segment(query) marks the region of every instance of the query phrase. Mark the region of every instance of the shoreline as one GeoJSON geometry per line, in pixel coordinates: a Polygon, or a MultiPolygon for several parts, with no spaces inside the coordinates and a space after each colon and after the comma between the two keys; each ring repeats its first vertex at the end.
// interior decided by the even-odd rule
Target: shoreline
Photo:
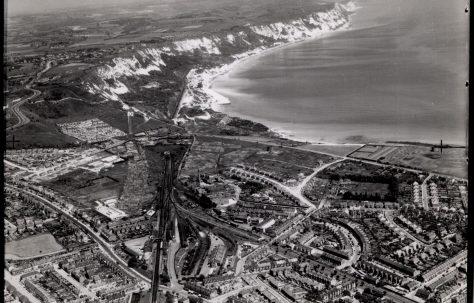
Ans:
{"type": "MultiPolygon", "coordinates": [[[[321,31],[315,31],[310,35],[299,39],[282,42],[276,42],[272,45],[266,47],[262,46],[237,54],[230,56],[234,59],[232,62],[209,68],[206,68],[199,72],[195,69],[190,70],[186,77],[186,88],[178,104],[176,113],[173,119],[175,123],[179,121],[184,122],[197,119],[200,120],[209,120],[213,111],[227,116],[260,123],[268,127],[269,132],[280,138],[304,144],[319,145],[347,146],[380,145],[391,145],[395,144],[408,145],[427,145],[432,146],[437,144],[434,142],[422,141],[415,139],[388,139],[368,138],[356,140],[352,136],[352,139],[341,139],[333,138],[328,140],[322,139],[310,139],[307,137],[300,137],[293,135],[293,131],[286,126],[281,127],[277,126],[269,127],[269,121],[259,121],[244,115],[226,113],[222,106],[231,103],[231,100],[217,91],[213,88],[214,82],[220,77],[224,77],[234,70],[236,66],[260,55],[264,55],[272,51],[317,39],[321,39],[333,35],[352,29],[352,17],[361,7],[358,6],[352,9],[345,23],[334,29],[328,29],[321,31]],[[191,108],[198,108],[204,111],[203,115],[189,117],[179,113],[184,106],[191,108]]],[[[445,142],[447,144],[466,148],[462,144],[445,142]]]]}
{"type": "Polygon", "coordinates": [[[333,35],[343,31],[344,30],[350,30],[350,23],[348,22],[339,28],[335,30],[330,31],[318,34],[299,40],[286,42],[279,42],[275,45],[267,48],[260,47],[251,51],[231,56],[236,58],[232,63],[228,64],[226,69],[212,76],[209,85],[206,89],[214,95],[218,95],[220,99],[227,101],[222,103],[211,103],[211,108],[216,111],[221,112],[216,108],[212,108],[212,106],[227,104],[232,102],[226,97],[214,90],[212,87],[217,77],[221,77],[229,74],[232,70],[234,66],[245,62],[249,60],[282,48],[289,47],[298,44],[310,41],[314,39],[319,39],[333,35]]]}
{"type": "MultiPolygon", "coordinates": [[[[177,106],[177,109],[173,118],[174,123],[181,122],[192,121],[196,119],[207,120],[211,119],[211,114],[207,110],[211,110],[215,112],[224,114],[228,116],[250,121],[255,122],[254,119],[239,115],[231,116],[221,109],[222,105],[230,104],[232,100],[213,89],[213,85],[218,77],[222,77],[229,74],[236,66],[249,60],[279,49],[310,41],[314,39],[320,39],[352,29],[351,16],[356,14],[361,7],[356,5],[351,1],[354,5],[349,11],[348,21],[337,28],[317,31],[310,35],[297,40],[282,42],[277,42],[273,45],[266,47],[262,46],[237,54],[230,56],[235,59],[230,63],[205,69],[199,73],[196,72],[196,68],[190,70],[186,76],[186,88],[177,106]],[[181,115],[180,111],[185,106],[192,108],[199,108],[205,112],[203,115],[190,117],[186,115],[181,115]]],[[[355,142],[341,142],[321,140],[316,141],[301,137],[301,138],[291,135],[292,131],[288,129],[279,129],[268,127],[267,123],[263,122],[259,122],[267,127],[271,133],[282,139],[293,141],[299,143],[311,145],[346,146],[362,146],[368,144],[383,144],[379,142],[372,143],[353,141],[355,142]]]]}
{"type": "MultiPolygon", "coordinates": [[[[317,32],[307,37],[298,40],[283,42],[276,42],[274,45],[267,47],[262,46],[242,53],[230,56],[235,59],[230,63],[206,69],[197,74],[195,69],[190,70],[186,77],[186,88],[179,102],[175,116],[173,120],[176,124],[178,121],[200,119],[208,120],[211,116],[206,110],[210,110],[230,116],[221,110],[219,106],[232,103],[230,99],[220,94],[212,88],[213,84],[218,77],[224,76],[230,73],[236,65],[278,49],[309,41],[313,39],[319,39],[351,29],[350,16],[349,21],[334,30],[328,30],[321,32],[317,32]],[[207,113],[201,116],[188,117],[187,115],[181,116],[180,111],[183,106],[194,107],[198,107],[207,113]],[[195,97],[202,102],[195,102],[195,97]]],[[[285,133],[290,131],[273,129],[267,126],[270,132],[281,138],[302,143],[318,145],[352,145],[361,146],[366,143],[356,142],[352,143],[348,142],[344,143],[317,141],[319,142],[309,141],[304,138],[297,138],[285,133]]],[[[237,118],[253,121],[242,116],[234,116],[237,118]]],[[[361,8],[357,6],[351,14],[355,14],[355,10],[361,8]]]]}

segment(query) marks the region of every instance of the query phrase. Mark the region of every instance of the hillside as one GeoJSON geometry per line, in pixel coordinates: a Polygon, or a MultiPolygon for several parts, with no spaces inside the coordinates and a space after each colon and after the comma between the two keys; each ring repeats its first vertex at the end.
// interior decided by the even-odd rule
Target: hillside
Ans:
{"type": "Polygon", "coordinates": [[[118,101],[128,105],[135,106],[146,112],[148,106],[156,107],[164,116],[171,118],[174,114],[173,110],[184,86],[184,76],[192,69],[213,67],[232,62],[241,54],[248,55],[248,51],[259,51],[285,43],[297,41],[340,28],[348,23],[349,14],[355,7],[350,3],[346,5],[336,4],[324,6],[325,10],[304,15],[295,19],[265,24],[250,24],[227,31],[205,35],[188,39],[169,41],[161,43],[141,43],[134,52],[113,59],[109,64],[105,64],[99,67],[82,83],[91,94],[98,94],[108,100],[118,101]],[[148,85],[150,83],[156,83],[152,87],[148,85]]]}
{"type": "MultiPolygon", "coordinates": [[[[45,101],[23,106],[28,117],[34,122],[28,131],[43,133],[58,133],[54,123],[76,121],[83,115],[88,118],[99,117],[106,120],[112,116],[125,116],[125,110],[134,109],[137,118],[147,121],[152,117],[169,122],[173,120],[192,131],[228,135],[244,135],[257,134],[265,136],[275,136],[262,124],[230,117],[213,111],[209,105],[219,102],[209,89],[212,78],[230,68],[231,64],[237,60],[273,47],[310,38],[348,26],[349,17],[355,8],[354,2],[342,1],[338,3],[303,0],[290,7],[287,2],[266,0],[255,4],[249,4],[247,0],[242,0],[242,6],[233,5],[227,0],[218,3],[208,0],[198,3],[180,2],[172,7],[182,7],[186,10],[161,10],[157,15],[164,14],[158,21],[155,16],[139,13],[134,19],[126,18],[127,13],[110,23],[120,24],[122,30],[127,27],[127,33],[118,34],[123,41],[131,32],[153,34],[135,44],[133,39],[121,43],[112,43],[114,38],[107,39],[107,45],[85,43],[81,46],[71,45],[63,51],[56,51],[47,56],[54,62],[53,66],[36,85],[45,101]],[[156,24],[168,24],[167,31],[152,30],[151,21],[156,19],[156,24]],[[214,9],[207,11],[203,8],[213,5],[214,9]]],[[[85,28],[91,27],[92,18],[87,15],[80,18],[59,18],[55,21],[45,22],[45,18],[34,17],[32,24],[39,20],[43,20],[39,28],[51,36],[52,24],[79,24],[85,28]],[[89,24],[80,23],[87,19],[89,24]]],[[[48,144],[26,134],[24,129],[21,133],[25,146],[48,144]]],[[[113,10],[103,20],[116,16],[113,10]]],[[[22,19],[11,30],[13,36],[22,19]]]]}

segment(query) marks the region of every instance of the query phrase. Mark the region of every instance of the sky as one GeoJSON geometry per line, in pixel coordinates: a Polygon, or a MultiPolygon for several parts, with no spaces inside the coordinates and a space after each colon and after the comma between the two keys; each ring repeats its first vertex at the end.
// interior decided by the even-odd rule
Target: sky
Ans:
{"type": "Polygon", "coordinates": [[[33,14],[44,13],[71,8],[75,8],[86,7],[91,8],[96,7],[129,4],[133,3],[138,5],[141,3],[150,3],[150,0],[78,0],[8,0],[4,0],[4,2],[8,16],[12,16],[22,14],[33,14]]]}

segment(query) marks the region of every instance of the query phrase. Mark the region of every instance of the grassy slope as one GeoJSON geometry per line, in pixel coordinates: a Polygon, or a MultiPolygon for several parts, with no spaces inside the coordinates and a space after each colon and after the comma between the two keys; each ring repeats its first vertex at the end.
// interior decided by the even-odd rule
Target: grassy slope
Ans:
{"type": "MultiPolygon", "coordinates": [[[[9,42],[15,42],[14,33],[30,30],[52,36],[57,34],[56,29],[74,25],[78,25],[88,28],[91,33],[97,31],[97,22],[104,21],[111,32],[120,27],[120,38],[126,40],[127,36],[137,36],[158,41],[184,39],[194,36],[201,36],[209,32],[218,33],[240,30],[247,24],[266,23],[291,19],[327,8],[318,0],[301,0],[294,2],[279,0],[264,0],[260,1],[244,0],[219,0],[179,1],[166,0],[159,3],[153,2],[149,5],[127,8],[127,14],[123,10],[111,9],[96,10],[89,12],[104,14],[99,17],[88,16],[88,11],[72,11],[69,18],[52,18],[52,14],[19,19],[15,25],[10,27],[13,37],[9,42]]],[[[22,138],[21,147],[36,146],[64,146],[75,142],[75,139],[61,134],[55,124],[97,117],[126,132],[126,116],[117,103],[98,104],[103,98],[86,92],[82,83],[88,82],[95,73],[91,65],[72,64],[65,67],[53,67],[44,76],[56,79],[45,86],[37,86],[42,92],[42,98],[49,101],[64,100],[60,102],[29,104],[23,106],[32,123],[15,131],[16,136],[22,138]],[[69,97],[82,99],[82,101],[72,99],[62,100],[69,97]]],[[[125,102],[140,109],[153,112],[159,116],[171,117],[175,109],[184,85],[184,77],[189,70],[198,64],[205,66],[216,64],[230,54],[246,50],[247,45],[234,49],[223,49],[223,56],[212,56],[206,57],[198,53],[192,55],[164,57],[167,64],[163,71],[146,77],[133,77],[122,80],[132,91],[122,96],[125,102]],[[141,86],[153,81],[160,83],[161,87],[157,89],[145,89],[141,86]]],[[[198,130],[215,129],[217,134],[248,135],[256,131],[266,133],[266,127],[245,121],[235,120],[223,129],[214,128],[219,119],[211,121],[201,121],[195,126],[198,130]]],[[[87,62],[99,65],[107,63],[115,56],[130,56],[135,52],[126,47],[115,46],[123,50],[118,54],[92,59],[88,56],[84,57],[87,62]]],[[[170,42],[152,43],[151,47],[159,46],[170,42]]],[[[135,120],[134,125],[142,124],[144,121],[135,120]]],[[[149,123],[146,127],[154,127],[149,123]]]]}

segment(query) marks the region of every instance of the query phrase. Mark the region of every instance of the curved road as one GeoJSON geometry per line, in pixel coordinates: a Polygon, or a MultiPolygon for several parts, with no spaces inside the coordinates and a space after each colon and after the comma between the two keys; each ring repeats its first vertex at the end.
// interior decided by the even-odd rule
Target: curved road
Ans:
{"type": "Polygon", "coordinates": [[[44,70],[40,71],[35,78],[34,78],[26,85],[25,89],[29,90],[33,92],[33,96],[26,97],[18,101],[11,104],[10,108],[13,114],[17,117],[18,121],[16,124],[6,129],[11,130],[22,126],[28,124],[30,120],[19,108],[26,102],[34,99],[38,97],[41,93],[40,91],[35,89],[31,88],[33,81],[41,77],[42,74],[51,68],[53,62],[48,61],[44,70]]]}
{"type": "Polygon", "coordinates": [[[233,169],[244,173],[248,175],[252,175],[265,180],[270,183],[279,188],[280,188],[289,193],[300,201],[300,205],[304,205],[308,206],[308,211],[310,211],[317,207],[318,208],[322,208],[322,202],[321,200],[319,206],[317,206],[307,199],[303,194],[303,190],[305,186],[316,174],[332,165],[343,161],[344,159],[341,158],[334,161],[325,164],[317,168],[301,182],[297,186],[293,187],[288,186],[280,182],[260,174],[255,172],[251,172],[237,167],[233,167],[233,169]]]}
{"type": "Polygon", "coordinates": [[[26,102],[35,98],[39,96],[41,92],[37,90],[33,89],[31,89],[28,84],[26,88],[27,89],[33,91],[33,95],[29,97],[24,98],[12,104],[11,103],[10,109],[15,116],[16,116],[18,120],[16,124],[6,129],[10,130],[18,128],[29,123],[30,119],[20,110],[20,107],[26,102]]]}
{"type": "MultiPolygon", "coordinates": [[[[295,217],[289,220],[293,220],[293,224],[285,231],[278,235],[272,239],[267,243],[260,245],[247,255],[241,258],[237,263],[236,276],[238,276],[242,273],[244,264],[249,257],[255,252],[265,247],[269,246],[280,238],[288,233],[296,225],[302,222],[308,218],[314,213],[318,211],[323,205],[324,199],[320,201],[318,207],[303,196],[302,191],[305,186],[309,181],[312,178],[319,172],[327,168],[332,165],[340,162],[345,159],[339,159],[325,164],[315,169],[313,173],[306,177],[298,186],[294,187],[289,187],[279,182],[262,175],[256,173],[245,171],[246,173],[255,175],[260,177],[283,189],[291,194],[298,199],[301,203],[309,206],[305,212],[305,216],[295,217]]],[[[238,170],[244,171],[243,170],[236,168],[238,170]]]]}

